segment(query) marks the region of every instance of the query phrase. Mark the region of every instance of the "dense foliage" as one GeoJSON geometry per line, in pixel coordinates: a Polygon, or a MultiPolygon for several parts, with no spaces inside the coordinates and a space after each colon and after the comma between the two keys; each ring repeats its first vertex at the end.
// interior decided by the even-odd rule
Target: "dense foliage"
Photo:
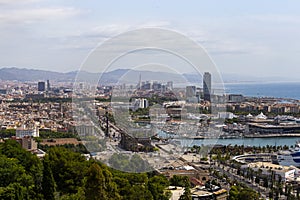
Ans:
{"type": "Polygon", "coordinates": [[[16,130],[14,129],[3,129],[1,130],[0,131],[0,138],[9,138],[16,135],[16,130]]]}
{"type": "Polygon", "coordinates": [[[259,194],[253,190],[249,188],[240,186],[241,185],[234,185],[236,186],[232,186],[229,193],[229,200],[238,200],[242,199],[253,200],[258,200],[259,198],[259,194]]]}
{"type": "Polygon", "coordinates": [[[123,171],[132,172],[151,171],[151,169],[150,165],[139,156],[136,154],[130,157],[126,155],[120,154],[114,153],[109,160],[109,162],[110,166],[116,169],[122,170],[123,171]]]}
{"type": "Polygon", "coordinates": [[[21,148],[21,147],[16,141],[8,140],[0,145],[0,166],[1,169],[0,174],[1,179],[0,184],[0,199],[42,199],[42,190],[41,186],[42,178],[42,172],[43,166],[40,160],[35,156],[21,148]]]}
{"type": "Polygon", "coordinates": [[[49,149],[47,154],[43,160],[39,160],[36,156],[25,150],[16,142],[12,140],[8,140],[0,144],[0,199],[7,200],[5,199],[30,200],[47,199],[78,200],[101,199],[105,200],[114,199],[118,200],[127,199],[144,199],[157,200],[155,199],[165,200],[169,199],[170,193],[165,191],[165,188],[169,186],[169,182],[165,177],[151,173],[145,173],[135,174],[121,172],[110,168],[94,160],[87,161],[81,154],[62,147],[54,147],[49,149]]]}
{"type": "MultiPolygon", "coordinates": [[[[75,145],[73,144],[66,144],[62,145],[56,145],[56,147],[62,147],[70,150],[74,152],[82,153],[83,154],[87,154],[89,153],[85,146],[82,144],[75,145]]],[[[50,148],[52,148],[55,146],[44,145],[38,144],[38,148],[46,152],[48,152],[50,148]]]]}
{"type": "MultiPolygon", "coordinates": [[[[40,137],[38,139],[58,138],[75,138],[79,139],[79,137],[75,134],[68,132],[64,132],[46,131],[40,131],[39,134],[40,137]]],[[[0,130],[0,138],[9,138],[13,136],[16,136],[16,129],[2,129],[4,130],[0,130]]]]}
{"type": "Polygon", "coordinates": [[[40,138],[44,139],[51,138],[78,138],[78,136],[72,133],[68,132],[62,132],[46,131],[40,131],[39,134],[40,138]]]}

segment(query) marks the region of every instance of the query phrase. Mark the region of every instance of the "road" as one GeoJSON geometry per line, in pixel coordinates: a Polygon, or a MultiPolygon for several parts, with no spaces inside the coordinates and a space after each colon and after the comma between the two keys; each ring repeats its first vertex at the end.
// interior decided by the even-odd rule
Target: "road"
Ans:
{"type": "MultiPolygon", "coordinates": [[[[232,180],[237,180],[237,181],[242,183],[256,191],[260,193],[260,194],[263,199],[267,199],[269,196],[269,192],[271,191],[267,188],[263,187],[258,184],[254,183],[256,182],[251,182],[250,180],[231,172],[231,171],[236,172],[237,170],[228,166],[226,166],[221,164],[218,166],[219,165],[214,165],[213,167],[220,172],[224,174],[230,178],[232,180]]],[[[283,195],[281,195],[280,199],[285,199],[287,198],[283,195]]]]}

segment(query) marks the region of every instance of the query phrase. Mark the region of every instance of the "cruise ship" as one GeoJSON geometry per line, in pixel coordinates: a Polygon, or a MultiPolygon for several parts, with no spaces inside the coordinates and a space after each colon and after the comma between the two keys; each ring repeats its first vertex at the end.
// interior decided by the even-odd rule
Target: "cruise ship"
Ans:
{"type": "Polygon", "coordinates": [[[282,151],[278,154],[277,159],[279,164],[285,166],[289,166],[294,165],[292,166],[300,167],[300,142],[297,142],[294,149],[286,151],[282,151]]]}

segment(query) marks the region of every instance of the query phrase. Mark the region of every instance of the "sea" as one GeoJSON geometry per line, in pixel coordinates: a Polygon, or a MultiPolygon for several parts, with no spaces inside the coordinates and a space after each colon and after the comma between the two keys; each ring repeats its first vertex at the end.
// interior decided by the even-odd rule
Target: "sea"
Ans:
{"type": "MultiPolygon", "coordinates": [[[[245,96],[262,97],[273,97],[300,100],[300,82],[265,82],[261,83],[253,82],[249,82],[245,83],[224,83],[225,91],[228,94],[241,94],[245,96]]],[[[269,138],[249,138],[227,139],[220,139],[216,140],[212,139],[185,140],[180,140],[184,146],[189,146],[205,144],[239,145],[252,146],[280,145],[284,146],[285,145],[289,146],[294,145],[296,141],[300,140],[300,137],[273,137],[269,138]]]]}
{"type": "Polygon", "coordinates": [[[300,82],[265,82],[261,83],[253,82],[254,83],[251,82],[247,83],[224,83],[225,91],[228,94],[243,94],[244,96],[265,97],[269,97],[288,98],[300,100],[300,82]]]}

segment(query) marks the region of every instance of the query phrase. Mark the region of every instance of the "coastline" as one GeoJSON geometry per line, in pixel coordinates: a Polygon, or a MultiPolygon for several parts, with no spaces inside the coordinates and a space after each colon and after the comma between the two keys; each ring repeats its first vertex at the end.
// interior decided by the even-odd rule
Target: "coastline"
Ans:
{"type": "Polygon", "coordinates": [[[300,133],[296,133],[292,134],[277,134],[259,135],[255,134],[242,136],[226,136],[214,137],[198,136],[194,136],[178,138],[174,137],[173,139],[192,139],[196,140],[207,139],[235,139],[252,138],[270,138],[287,137],[285,138],[292,137],[299,137],[300,139],[300,133]]]}
{"type": "Polygon", "coordinates": [[[290,133],[286,134],[276,134],[260,135],[254,135],[256,134],[249,135],[245,135],[244,138],[265,138],[280,137],[300,137],[300,133],[290,133]]]}

